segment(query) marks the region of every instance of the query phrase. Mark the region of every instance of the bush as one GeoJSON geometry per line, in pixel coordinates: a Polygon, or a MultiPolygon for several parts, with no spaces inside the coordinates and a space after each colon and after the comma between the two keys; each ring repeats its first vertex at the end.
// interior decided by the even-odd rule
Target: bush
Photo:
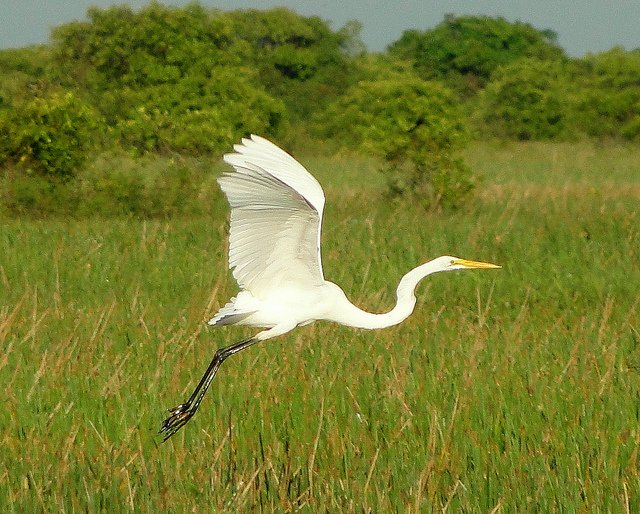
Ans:
{"type": "Polygon", "coordinates": [[[250,72],[225,67],[212,70],[212,77],[207,79],[184,79],[172,84],[164,84],[146,88],[142,91],[126,90],[117,93],[121,100],[130,108],[119,115],[114,125],[114,135],[119,145],[124,148],[132,148],[139,154],[152,151],[169,151],[193,155],[218,152],[226,149],[241,137],[252,132],[263,134],[276,130],[285,114],[283,104],[255,86],[245,78],[250,72]]]}
{"type": "Polygon", "coordinates": [[[237,34],[233,16],[192,4],[180,9],[153,3],[136,12],[126,5],[103,9],[93,8],[88,11],[89,21],[63,25],[54,31],[55,53],[61,68],[66,70],[73,83],[85,88],[112,129],[115,140],[122,148],[132,148],[135,153],[166,151],[190,154],[217,153],[250,132],[273,134],[278,128],[284,116],[284,105],[262,86],[250,45],[237,34]]]}
{"type": "Polygon", "coordinates": [[[568,119],[570,115],[570,106],[569,80],[562,64],[554,61],[541,61],[537,59],[522,59],[511,64],[498,68],[480,98],[480,108],[482,120],[493,135],[504,138],[520,140],[542,140],[555,139],[566,135],[568,119]]]}
{"type": "Polygon", "coordinates": [[[49,82],[57,78],[52,70],[51,48],[44,45],[35,46],[17,49],[0,49],[0,109],[11,109],[13,105],[23,102],[33,97],[33,91],[46,88],[49,82]]]}
{"type": "Polygon", "coordinates": [[[62,179],[69,178],[84,164],[95,141],[95,137],[100,120],[96,112],[86,104],[71,91],[47,93],[13,106],[12,109],[0,111],[0,164],[13,164],[28,174],[34,173],[62,179]]]}
{"type": "Polygon", "coordinates": [[[428,79],[442,79],[465,96],[472,94],[483,88],[490,79],[493,72],[498,68],[525,57],[533,57],[543,60],[555,61],[564,59],[564,53],[556,42],[556,34],[549,30],[538,30],[526,23],[518,22],[510,22],[501,17],[447,15],[443,21],[433,29],[422,32],[415,30],[405,31],[399,40],[390,45],[389,50],[392,55],[412,62],[421,77],[428,79]]]}
{"type": "Polygon", "coordinates": [[[575,80],[579,87],[579,93],[575,102],[576,111],[580,128],[590,136],[603,137],[619,137],[632,140],[640,140],[640,50],[628,52],[620,48],[615,48],[609,51],[588,56],[576,63],[578,69],[575,80]]]}
{"type": "Polygon", "coordinates": [[[0,207],[4,214],[12,216],[26,215],[39,217],[52,216],[78,217],[99,215],[106,216],[163,217],[181,215],[194,215],[210,213],[225,206],[211,170],[219,162],[202,161],[184,157],[139,156],[134,158],[121,152],[110,152],[101,155],[86,169],[72,180],[59,180],[53,177],[20,173],[10,170],[0,177],[0,207]]]}
{"type": "Polygon", "coordinates": [[[390,194],[408,196],[427,207],[458,207],[472,194],[475,179],[472,172],[456,154],[461,149],[466,138],[466,130],[454,96],[450,90],[440,84],[406,76],[401,78],[391,78],[375,81],[362,81],[331,106],[317,121],[322,134],[338,141],[344,146],[356,147],[383,157],[385,164],[383,171],[387,176],[390,194]]]}
{"type": "Polygon", "coordinates": [[[217,203],[220,193],[211,170],[211,163],[207,162],[202,163],[189,158],[178,157],[164,158],[153,156],[132,158],[120,153],[102,155],[79,179],[77,187],[81,194],[82,201],[78,206],[78,215],[130,215],[138,217],[162,217],[186,214],[193,215],[202,214],[217,203]]]}
{"type": "Polygon", "coordinates": [[[39,175],[27,175],[23,173],[5,173],[2,182],[2,188],[0,192],[0,203],[3,213],[13,215],[28,215],[38,217],[42,217],[50,215],[65,215],[75,212],[80,200],[80,196],[75,186],[75,181],[57,179],[55,177],[39,175]]]}

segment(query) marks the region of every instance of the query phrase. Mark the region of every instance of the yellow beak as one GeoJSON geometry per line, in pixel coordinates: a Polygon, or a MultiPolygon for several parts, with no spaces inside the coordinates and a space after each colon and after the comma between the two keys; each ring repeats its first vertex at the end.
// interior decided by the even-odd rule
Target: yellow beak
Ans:
{"type": "Polygon", "coordinates": [[[489,263],[469,260],[463,259],[458,259],[453,262],[453,265],[460,265],[466,268],[475,269],[497,269],[501,268],[501,266],[489,263]]]}

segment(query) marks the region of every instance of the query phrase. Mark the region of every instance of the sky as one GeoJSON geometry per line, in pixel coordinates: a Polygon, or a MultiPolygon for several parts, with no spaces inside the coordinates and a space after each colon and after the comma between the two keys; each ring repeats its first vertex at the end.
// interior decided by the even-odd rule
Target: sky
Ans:
{"type": "MultiPolygon", "coordinates": [[[[539,29],[553,29],[558,35],[558,43],[572,56],[576,57],[609,49],[615,46],[621,46],[629,50],[640,47],[640,0],[434,0],[361,0],[238,0],[234,1],[200,0],[202,5],[227,10],[242,8],[267,9],[276,6],[285,6],[305,16],[316,15],[330,22],[333,29],[340,29],[348,20],[357,19],[363,24],[362,38],[370,51],[380,51],[399,38],[404,30],[411,29],[425,30],[438,24],[446,14],[502,16],[510,21],[524,21],[539,29]]],[[[84,19],[87,8],[92,5],[102,7],[125,3],[137,8],[147,4],[148,0],[0,0],[0,48],[18,47],[48,42],[50,28],[70,21],[84,19]]],[[[187,0],[163,0],[164,4],[185,5],[187,0]]]]}

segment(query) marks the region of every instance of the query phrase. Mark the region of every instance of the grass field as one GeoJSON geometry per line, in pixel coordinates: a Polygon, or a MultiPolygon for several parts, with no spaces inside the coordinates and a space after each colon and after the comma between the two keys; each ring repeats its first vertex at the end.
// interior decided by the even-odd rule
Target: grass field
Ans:
{"type": "Polygon", "coordinates": [[[215,349],[252,333],[242,328],[211,329],[203,323],[236,291],[225,264],[227,208],[219,192],[212,217],[146,221],[124,219],[0,221],[0,382],[5,392],[0,413],[0,512],[290,512],[639,512],[640,498],[640,148],[560,144],[476,145],[468,150],[467,160],[485,176],[476,202],[462,213],[427,213],[380,201],[381,180],[372,178],[374,163],[351,158],[305,160],[328,191],[323,257],[326,276],[342,286],[354,303],[376,312],[391,308],[397,279],[410,267],[443,253],[500,263],[503,270],[441,274],[427,279],[419,289],[417,311],[403,325],[371,333],[319,322],[235,356],[225,363],[196,417],[166,444],[157,445],[156,432],[168,408],[183,401],[199,379],[215,349]]]}

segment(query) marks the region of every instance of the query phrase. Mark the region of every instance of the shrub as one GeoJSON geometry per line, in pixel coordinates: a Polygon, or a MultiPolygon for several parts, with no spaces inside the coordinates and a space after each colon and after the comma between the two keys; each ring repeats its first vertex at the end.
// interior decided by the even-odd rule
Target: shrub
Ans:
{"type": "Polygon", "coordinates": [[[570,97],[568,89],[569,80],[562,64],[554,61],[541,61],[537,59],[523,59],[497,69],[482,95],[480,101],[481,118],[492,133],[499,137],[521,140],[543,140],[559,138],[566,134],[570,97]]]}
{"type": "Polygon", "coordinates": [[[52,177],[34,174],[30,175],[9,170],[0,178],[0,209],[3,214],[14,216],[26,215],[38,217],[51,216],[78,217],[99,215],[107,216],[163,217],[183,215],[198,215],[224,208],[225,203],[220,200],[220,192],[210,168],[219,162],[175,156],[170,158],[155,155],[133,157],[118,151],[101,154],[95,161],[72,180],[58,180],[52,177]]]}
{"type": "Polygon", "coordinates": [[[549,30],[538,30],[526,23],[518,22],[510,22],[501,17],[447,15],[443,21],[433,29],[425,31],[409,30],[404,32],[399,40],[390,45],[389,50],[392,55],[409,60],[424,79],[442,79],[464,95],[472,94],[485,86],[492,74],[497,68],[525,57],[533,57],[543,60],[564,60],[564,53],[556,42],[556,34],[549,30]]]}
{"type": "Polygon", "coordinates": [[[119,93],[131,109],[121,114],[113,130],[121,146],[134,148],[138,153],[167,150],[188,154],[216,153],[227,148],[248,133],[269,133],[277,129],[284,114],[283,104],[255,86],[245,77],[251,73],[226,67],[212,70],[212,78],[203,79],[183,79],[173,84],[162,84],[139,91],[130,90],[119,93]]]}
{"type": "Polygon", "coordinates": [[[14,106],[9,110],[0,111],[0,164],[12,163],[27,173],[34,173],[62,179],[70,178],[85,161],[95,141],[96,128],[101,124],[96,112],[70,91],[48,93],[44,96],[39,96],[14,106]]]}
{"type": "Polygon", "coordinates": [[[167,158],[157,156],[131,157],[121,153],[103,154],[79,179],[78,186],[82,199],[78,209],[79,215],[130,215],[138,217],[161,217],[186,214],[201,214],[216,203],[219,194],[210,162],[199,162],[192,159],[178,156],[167,158]]]}
{"type": "MultiPolygon", "coordinates": [[[[194,4],[179,8],[152,3],[136,12],[126,5],[105,9],[91,8],[88,12],[89,21],[63,25],[54,31],[55,55],[61,68],[67,70],[74,83],[86,89],[112,129],[117,143],[124,148],[131,148],[138,154],[154,151],[167,151],[190,154],[217,153],[250,132],[275,133],[284,115],[283,104],[262,86],[250,44],[235,33],[234,17],[194,4]]],[[[305,19],[289,13],[300,21],[305,19]]]]}
{"type": "Polygon", "coordinates": [[[36,175],[27,175],[23,173],[7,173],[2,179],[2,191],[0,191],[0,203],[5,214],[16,215],[28,215],[38,217],[42,217],[50,215],[65,215],[75,212],[81,199],[73,180],[61,180],[50,176],[36,175]]]}
{"type": "Polygon", "coordinates": [[[640,140],[640,50],[628,52],[620,48],[615,48],[609,51],[588,56],[576,63],[578,70],[575,79],[579,86],[579,94],[576,99],[575,104],[580,126],[584,132],[591,136],[602,137],[620,137],[632,140],[640,140]]]}
{"type": "Polygon", "coordinates": [[[472,194],[475,179],[472,172],[456,154],[461,149],[466,138],[466,130],[454,96],[450,90],[438,83],[405,76],[374,81],[362,81],[331,106],[318,120],[321,133],[338,141],[344,146],[356,147],[380,156],[386,161],[383,171],[387,176],[390,194],[408,196],[427,207],[458,207],[472,194]]]}

